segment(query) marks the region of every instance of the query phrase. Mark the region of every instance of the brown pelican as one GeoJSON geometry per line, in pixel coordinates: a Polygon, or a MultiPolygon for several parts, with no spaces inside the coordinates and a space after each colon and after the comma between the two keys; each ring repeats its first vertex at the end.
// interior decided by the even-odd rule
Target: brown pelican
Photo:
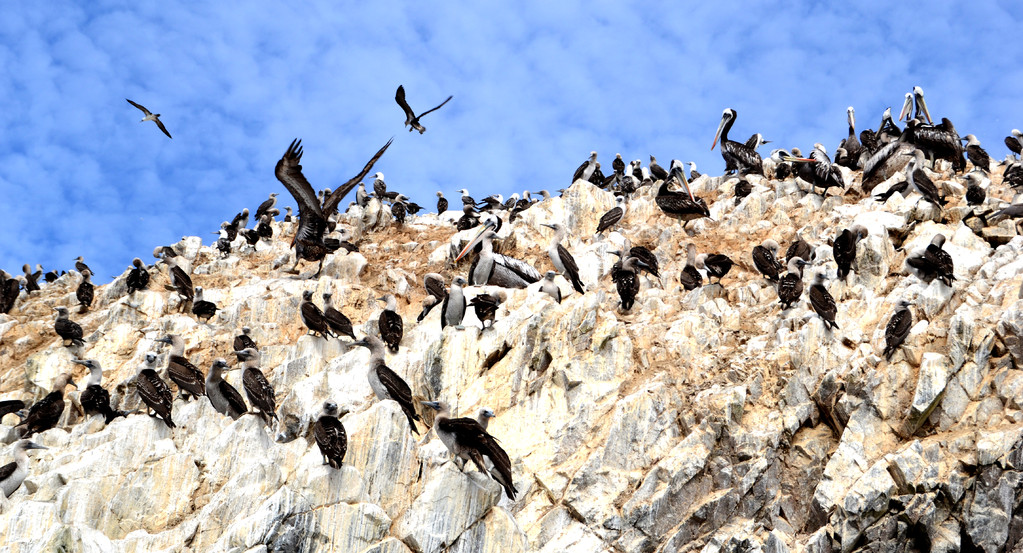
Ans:
{"type": "Polygon", "coordinates": [[[909,257],[906,261],[907,265],[916,271],[919,277],[929,283],[936,277],[947,286],[952,287],[952,281],[956,280],[954,273],[954,264],[952,258],[942,247],[946,240],[944,234],[936,234],[923,253],[909,257]]]}
{"type": "Polygon", "coordinates": [[[70,373],[62,373],[54,381],[53,388],[51,392],[30,407],[27,415],[16,427],[24,427],[23,437],[29,437],[33,434],[53,428],[57,423],[65,407],[64,390],[66,386],[71,385],[77,389],[79,387],[72,381],[70,373]]]}
{"type": "Polygon", "coordinates": [[[187,401],[190,397],[196,399],[206,394],[205,383],[205,375],[184,356],[185,345],[184,340],[180,335],[170,334],[155,341],[171,345],[171,351],[168,360],[167,373],[170,380],[176,384],[179,390],[179,394],[187,401]]]}
{"type": "Polygon", "coordinates": [[[338,337],[345,335],[355,340],[355,334],[350,319],[332,306],[332,294],[325,291],[322,295],[325,310],[323,314],[324,321],[332,332],[338,337]]]}
{"type": "Polygon", "coordinates": [[[255,408],[259,410],[258,414],[266,424],[270,424],[272,420],[277,419],[275,391],[260,369],[261,356],[257,350],[252,348],[233,352],[241,359],[243,372],[243,386],[250,403],[255,408]]]}
{"type": "Polygon", "coordinates": [[[525,288],[530,284],[538,282],[541,278],[540,274],[534,268],[522,261],[493,252],[493,239],[497,238],[497,234],[492,229],[496,224],[488,220],[482,227],[478,234],[469,242],[456,258],[456,262],[463,257],[478,243],[482,242],[483,247],[473,267],[470,268],[470,276],[469,280],[471,285],[491,285],[509,288],[525,288]]]}
{"type": "MultiPolygon", "coordinates": [[[[235,351],[241,351],[249,348],[258,349],[257,345],[251,336],[251,328],[245,325],[241,330],[242,334],[235,336],[234,340],[232,344],[235,351]]],[[[238,360],[241,361],[240,357],[238,360]]]]}
{"type": "Polygon", "coordinates": [[[555,231],[555,235],[547,251],[549,258],[556,269],[572,283],[574,289],[581,294],[585,292],[585,288],[580,279],[578,266],[572,255],[561,243],[567,234],[567,229],[561,225],[556,223],[554,224],[542,224],[555,231]]]}
{"type": "Polygon", "coordinates": [[[696,259],[696,264],[699,268],[701,264],[707,272],[709,282],[712,277],[717,277],[719,286],[722,279],[730,270],[733,265],[733,261],[724,254],[700,254],[696,259]]]}
{"type": "Polygon", "coordinates": [[[597,151],[591,151],[590,156],[578,168],[575,172],[572,179],[572,183],[581,179],[588,182],[595,170],[596,167],[597,151]]]}
{"type": "Polygon", "coordinates": [[[623,219],[627,210],[624,196],[619,195],[615,197],[615,207],[610,210],[601,216],[596,232],[596,234],[600,234],[605,231],[613,227],[623,219]]]}
{"type": "Polygon", "coordinates": [[[172,138],[162,122],[159,118],[161,114],[153,114],[145,107],[128,99],[126,99],[129,103],[143,112],[145,116],[140,122],[153,121],[168,138],[172,138]]]}
{"type": "Polygon", "coordinates": [[[54,324],[54,330],[63,340],[65,347],[75,345],[80,346],[84,345],[83,336],[83,331],[80,325],[68,319],[68,311],[66,307],[61,306],[53,308],[57,313],[57,318],[54,324]]]}
{"type": "Polygon", "coordinates": [[[684,188],[685,192],[681,193],[668,189],[672,178],[667,179],[662,182],[655,196],[655,202],[666,215],[683,221],[683,230],[689,221],[710,216],[709,208],[704,200],[693,195],[679,166],[673,168],[672,173],[684,188]]]}
{"type": "Polygon", "coordinates": [[[406,118],[404,125],[409,127],[409,133],[414,129],[421,134],[425,133],[426,128],[420,124],[420,119],[424,116],[440,108],[453,98],[453,96],[449,96],[439,105],[416,116],[414,112],[408,104],[405,98],[405,92],[403,86],[400,84],[396,92],[395,100],[404,111],[406,118]]]}
{"type": "Polygon", "coordinates": [[[556,275],[555,271],[547,271],[543,280],[541,283],[541,292],[545,293],[554,299],[557,303],[561,304],[562,297],[560,287],[553,281],[556,275]]]}
{"type": "Polygon", "coordinates": [[[213,363],[205,382],[206,394],[215,410],[236,420],[243,414],[247,412],[247,407],[240,393],[234,387],[224,380],[222,374],[224,370],[230,370],[225,359],[217,358],[213,363]]]}
{"type": "Polygon", "coordinates": [[[687,247],[687,262],[680,274],[680,281],[683,287],[686,291],[690,291],[702,286],[703,280],[703,276],[696,267],[696,259],[697,257],[695,244],[690,243],[687,247]]]}
{"type": "Polygon", "coordinates": [[[809,295],[811,305],[816,313],[820,316],[824,323],[826,328],[838,328],[835,319],[837,312],[837,308],[834,299],[824,286],[824,273],[818,272],[815,276],[814,283],[810,286],[809,295]]]}
{"type": "Polygon", "coordinates": [[[147,269],[140,258],[134,258],[132,262],[133,267],[129,272],[126,281],[129,295],[136,291],[143,290],[148,287],[150,276],[147,269]]]}
{"type": "Polygon", "coordinates": [[[979,140],[973,134],[969,134],[961,138],[967,141],[966,152],[968,158],[973,165],[986,173],[990,168],[991,159],[987,152],[982,148],[979,140]]]}
{"type": "Polygon", "coordinates": [[[461,328],[466,308],[466,301],[462,287],[466,285],[466,280],[460,276],[456,276],[453,280],[449,290],[443,301],[441,316],[441,328],[451,325],[461,328]]]}
{"type": "Polygon", "coordinates": [[[737,171],[741,174],[753,173],[754,174],[763,175],[762,158],[756,151],[745,144],[729,140],[727,136],[737,116],[736,110],[728,108],[723,111],[722,118],[712,144],[712,151],[720,136],[721,144],[721,154],[726,163],[726,172],[737,171]]]}
{"type": "Polygon", "coordinates": [[[809,158],[787,157],[784,161],[804,162],[810,165],[798,168],[798,175],[805,180],[809,181],[814,190],[819,187],[824,189],[825,194],[830,187],[837,187],[844,190],[845,186],[839,171],[834,167],[822,143],[815,143],[809,158]]]}
{"type": "Polygon", "coordinates": [[[303,152],[300,140],[295,139],[275,167],[275,174],[278,179],[293,196],[299,208],[299,223],[293,242],[296,252],[296,261],[290,272],[297,272],[298,263],[303,259],[310,261],[320,261],[319,267],[314,276],[318,276],[327,253],[336,250],[324,240],[324,234],[327,228],[327,220],[335,213],[340,202],[372,168],[394,140],[389,140],[366,164],[358,174],[335,190],[326,198],[321,206],[312,187],[303,174],[300,163],[303,152]]]}
{"type": "Polygon", "coordinates": [[[867,236],[868,232],[866,228],[861,225],[855,225],[848,229],[844,229],[839,236],[835,238],[833,245],[833,254],[835,261],[838,266],[838,279],[844,279],[851,269],[851,266],[856,256],[856,246],[859,241],[867,236]]]}
{"type": "Polygon", "coordinates": [[[427,292],[427,296],[422,300],[423,309],[417,318],[417,322],[421,322],[429,313],[434,307],[443,303],[447,294],[444,284],[444,280],[443,276],[437,273],[427,273],[424,277],[424,286],[427,292]]]}
{"type": "Polygon", "coordinates": [[[300,305],[300,315],[303,322],[309,332],[326,338],[330,332],[322,311],[312,301],[313,292],[310,290],[303,291],[303,301],[300,305]]]}
{"type": "Polygon", "coordinates": [[[0,270],[0,313],[9,313],[14,306],[20,293],[20,282],[5,271],[0,270]]]}
{"type": "Polygon", "coordinates": [[[195,289],[195,296],[192,311],[201,322],[208,324],[210,318],[214,316],[218,310],[218,308],[215,303],[203,299],[203,288],[198,285],[195,289]]]}
{"type": "Polygon", "coordinates": [[[102,369],[98,361],[92,360],[81,360],[73,359],[72,362],[86,367],[91,371],[85,382],[85,387],[80,394],[79,401],[87,414],[97,413],[103,415],[107,424],[117,417],[125,417],[127,413],[115,410],[110,405],[110,393],[101,386],[102,378],[102,369]]]}
{"type": "Polygon", "coordinates": [[[777,257],[780,247],[776,240],[768,239],[762,242],[762,244],[754,247],[752,252],[752,256],[755,266],[768,280],[777,281],[781,273],[784,268],[778,260],[777,257]]]}
{"type": "Polygon", "coordinates": [[[900,347],[906,339],[913,324],[913,317],[909,307],[912,304],[908,301],[902,300],[886,326],[885,333],[885,348],[883,354],[886,360],[890,360],[896,349],[900,347]]]}
{"type": "Polygon", "coordinates": [[[371,353],[368,376],[370,385],[378,399],[384,400],[389,399],[396,401],[399,405],[407,418],[411,431],[415,434],[419,434],[415,422],[417,420],[421,420],[420,416],[416,413],[411,390],[407,383],[396,373],[386,366],[384,359],[384,343],[379,339],[371,334],[353,344],[368,348],[371,353]]]}
{"type": "Polygon", "coordinates": [[[395,296],[392,293],[376,299],[383,302],[387,305],[381,313],[378,320],[378,329],[381,337],[392,353],[396,353],[403,336],[403,321],[401,317],[397,312],[397,304],[395,296]]]}
{"type": "Polygon", "coordinates": [[[480,471],[493,477],[504,489],[509,499],[514,500],[517,491],[514,486],[510,460],[507,454],[494,438],[476,420],[469,418],[451,418],[447,404],[442,402],[425,402],[422,404],[438,411],[434,419],[434,429],[438,436],[453,456],[463,461],[472,460],[480,471]],[[488,471],[483,457],[488,457],[494,465],[493,471],[488,471]]]}
{"type": "Polygon", "coordinates": [[[855,121],[854,108],[850,105],[847,109],[847,114],[848,128],[849,132],[848,137],[842,140],[839,147],[845,150],[845,155],[840,162],[836,153],[836,164],[843,165],[852,170],[856,170],[860,168],[860,157],[863,151],[863,148],[858,139],[855,130],[855,121]]]}
{"type": "Polygon", "coordinates": [[[492,294],[483,293],[474,297],[468,304],[474,308],[475,314],[483,326],[483,330],[493,327],[497,311],[500,304],[507,298],[503,291],[498,291],[492,294]],[[490,324],[487,324],[488,320],[490,324]]]}
{"type": "Polygon", "coordinates": [[[90,307],[94,297],[94,286],[91,282],[92,272],[87,269],[82,272],[82,279],[76,291],[76,297],[80,304],[80,312],[84,312],[90,307]]]}
{"type": "Polygon", "coordinates": [[[27,475],[28,461],[27,450],[32,449],[47,449],[46,447],[30,441],[26,439],[22,439],[15,443],[14,448],[14,455],[15,461],[7,464],[0,467],[0,488],[6,497],[10,497],[21,485],[27,475]]]}
{"type": "Polygon", "coordinates": [[[324,459],[324,464],[336,469],[341,468],[347,449],[347,435],[344,427],[339,418],[339,412],[337,404],[327,399],[323,405],[321,413],[314,424],[313,433],[318,447],[324,459]]]}
{"type": "Polygon", "coordinates": [[[257,208],[254,217],[257,221],[261,219],[264,214],[265,214],[275,207],[277,200],[278,193],[270,193],[267,200],[263,201],[257,208]]]}
{"type": "Polygon", "coordinates": [[[789,309],[793,304],[799,300],[803,291],[802,269],[808,263],[800,257],[793,257],[788,260],[787,269],[789,270],[778,280],[778,295],[782,310],[789,309]]]}
{"type": "Polygon", "coordinates": [[[153,368],[157,358],[156,353],[148,352],[145,356],[145,362],[138,366],[136,378],[136,389],[140,398],[146,405],[150,416],[159,416],[170,429],[175,427],[172,417],[172,411],[173,397],[170,389],[153,368]]]}

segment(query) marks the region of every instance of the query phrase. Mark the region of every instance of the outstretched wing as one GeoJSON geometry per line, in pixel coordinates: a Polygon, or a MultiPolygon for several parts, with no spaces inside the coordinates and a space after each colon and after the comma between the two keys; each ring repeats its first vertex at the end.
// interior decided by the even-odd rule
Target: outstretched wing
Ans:
{"type": "Polygon", "coordinates": [[[148,109],[141,105],[132,101],[132,100],[126,98],[127,101],[132,105],[140,110],[147,116],[151,115],[151,113],[148,109]]]}
{"type": "Polygon", "coordinates": [[[415,114],[407,102],[405,96],[405,92],[403,86],[399,85],[398,90],[397,88],[395,99],[398,104],[403,110],[406,116],[406,120],[405,125],[407,125],[416,118],[415,114]]]}
{"type": "MultiPolygon", "coordinates": [[[[374,165],[384,153],[393,141],[393,136],[383,147],[379,149],[373,157],[368,161],[359,174],[355,176],[340,187],[333,191],[324,203],[321,216],[328,217],[336,211],[339,204],[344,197],[355,188],[360,181],[371,171],[374,165]]],[[[312,188],[308,189],[312,194],[312,188]]],[[[315,193],[313,197],[315,200],[315,193]]]]}
{"type": "Polygon", "coordinates": [[[441,108],[444,105],[453,98],[453,95],[451,95],[440,104],[437,106],[420,114],[419,117],[420,119],[426,115],[441,108]]]}
{"type": "Polygon", "coordinates": [[[292,195],[299,207],[299,228],[296,232],[296,239],[319,241],[326,226],[326,218],[321,209],[315,192],[310,184],[303,174],[300,162],[303,152],[300,139],[295,139],[275,166],[275,175],[278,179],[292,195]]]}
{"type": "Polygon", "coordinates": [[[154,120],[156,124],[159,128],[168,138],[172,138],[172,137],[165,127],[161,120],[158,118],[154,120]]]}

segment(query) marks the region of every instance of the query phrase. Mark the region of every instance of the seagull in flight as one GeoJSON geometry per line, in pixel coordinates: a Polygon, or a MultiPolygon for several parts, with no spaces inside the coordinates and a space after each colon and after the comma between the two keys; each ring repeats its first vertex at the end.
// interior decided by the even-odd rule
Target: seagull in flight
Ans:
{"type": "Polygon", "coordinates": [[[126,99],[129,103],[143,112],[146,116],[139,122],[154,121],[161,131],[170,138],[172,138],[162,122],[159,118],[161,114],[153,114],[145,107],[128,99],[126,99]]]}
{"type": "Polygon", "coordinates": [[[439,105],[416,116],[414,112],[407,103],[405,97],[405,92],[403,86],[399,85],[396,94],[395,99],[405,113],[406,117],[405,125],[410,127],[409,132],[415,129],[421,134],[425,133],[426,128],[419,123],[420,118],[440,108],[454,97],[450,96],[439,105]]]}

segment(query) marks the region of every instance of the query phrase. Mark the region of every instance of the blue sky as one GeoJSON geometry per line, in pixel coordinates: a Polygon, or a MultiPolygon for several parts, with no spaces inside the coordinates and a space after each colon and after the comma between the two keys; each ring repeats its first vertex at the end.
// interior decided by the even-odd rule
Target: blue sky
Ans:
{"type": "Polygon", "coordinates": [[[618,151],[625,159],[694,160],[702,172],[721,174],[724,164],[711,142],[723,108],[736,108],[735,138],[761,131],[775,146],[808,148],[820,140],[831,152],[846,132],[845,107],[855,106],[858,128],[876,128],[885,106],[898,110],[905,92],[917,84],[925,90],[932,116],[951,118],[961,134],[975,133],[994,158],[1005,157],[1004,136],[1023,125],[1019,105],[1023,71],[1017,51],[1021,9],[1011,2],[835,3],[831,2],[693,3],[534,2],[492,3],[192,2],[56,2],[10,4],[0,22],[0,197],[4,197],[4,224],[0,236],[0,267],[18,274],[23,263],[42,263],[45,269],[68,269],[83,254],[101,283],[126,269],[135,255],[149,262],[153,248],[192,234],[211,241],[221,221],[279,191],[279,207],[295,204],[272,174],[274,165],[294,137],[304,139],[304,172],[316,188],[334,187],[351,177],[387,138],[397,138],[378,166],[391,187],[432,209],[437,189],[457,200],[457,189],[468,188],[475,196],[562,188],[592,149],[606,166],[618,151]],[[450,104],[424,118],[427,134],[408,134],[393,96],[398,83],[405,86],[410,104],[421,112],[453,94],[450,104]],[[162,115],[172,141],[124,100],[128,97],[162,115]]]}

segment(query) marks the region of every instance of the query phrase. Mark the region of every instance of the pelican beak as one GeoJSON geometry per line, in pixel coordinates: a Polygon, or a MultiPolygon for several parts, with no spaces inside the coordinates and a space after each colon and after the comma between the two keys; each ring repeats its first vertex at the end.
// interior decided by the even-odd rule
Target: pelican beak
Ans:
{"type": "Polygon", "coordinates": [[[727,113],[726,115],[723,115],[716,132],[712,144],[711,150],[713,150],[715,147],[719,137],[728,119],[727,113]]]}
{"type": "Polygon", "coordinates": [[[808,158],[803,158],[791,156],[783,156],[783,161],[794,162],[815,162],[816,160],[808,158]]]}
{"type": "Polygon", "coordinates": [[[931,117],[923,95],[922,91],[914,90],[914,95],[916,100],[919,104],[920,108],[923,113],[929,124],[933,124],[933,121],[931,117]]]}
{"type": "Polygon", "coordinates": [[[690,189],[689,185],[685,178],[678,179],[688,195],[690,197],[691,201],[695,203],[695,198],[693,194],[690,189]]]}
{"type": "Polygon", "coordinates": [[[463,257],[477,244],[482,241],[482,238],[485,233],[493,228],[494,223],[488,220],[474,237],[463,249],[456,258],[455,261],[459,261],[463,257]]]}
{"type": "Polygon", "coordinates": [[[908,119],[911,112],[913,103],[911,95],[907,94],[902,108],[899,115],[899,120],[908,119]]]}

